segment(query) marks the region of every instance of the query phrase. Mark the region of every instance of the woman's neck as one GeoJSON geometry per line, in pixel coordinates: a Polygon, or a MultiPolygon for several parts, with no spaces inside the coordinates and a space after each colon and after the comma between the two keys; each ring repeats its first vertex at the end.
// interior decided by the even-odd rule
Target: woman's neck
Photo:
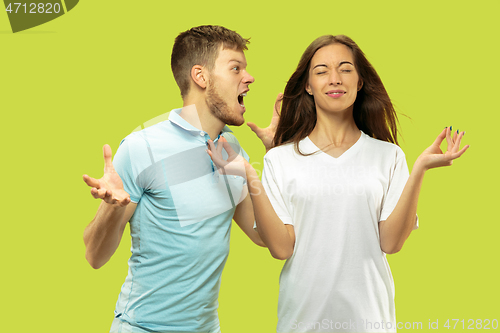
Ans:
{"type": "Polygon", "coordinates": [[[346,110],[345,112],[339,113],[331,113],[317,112],[317,121],[313,131],[309,134],[309,138],[319,147],[328,145],[332,145],[336,147],[340,147],[346,145],[350,146],[358,140],[361,134],[360,131],[356,125],[352,114],[352,110],[346,110]]]}

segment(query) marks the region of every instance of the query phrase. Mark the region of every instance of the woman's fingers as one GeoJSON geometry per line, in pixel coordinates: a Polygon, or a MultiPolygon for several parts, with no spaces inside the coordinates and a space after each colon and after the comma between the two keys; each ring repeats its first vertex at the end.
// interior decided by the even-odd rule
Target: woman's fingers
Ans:
{"type": "Polygon", "coordinates": [[[215,146],[212,140],[208,140],[207,143],[208,143],[208,147],[211,152],[215,152],[216,150],[215,146]]]}
{"type": "Polygon", "coordinates": [[[228,159],[230,159],[236,155],[238,154],[233,150],[233,149],[230,143],[228,142],[224,142],[223,144],[224,148],[228,154],[228,159]]]}
{"type": "Polygon", "coordinates": [[[247,122],[247,126],[249,126],[252,131],[260,138],[262,129],[255,124],[256,123],[251,122],[247,122]]]}
{"type": "Polygon", "coordinates": [[[229,157],[230,157],[236,154],[231,145],[224,137],[221,141],[223,147],[226,151],[229,157]]]}
{"type": "Polygon", "coordinates": [[[446,137],[448,128],[446,127],[438,136],[435,140],[433,144],[434,145],[438,147],[440,146],[442,142],[446,137]]]}
{"type": "Polygon", "coordinates": [[[453,142],[451,130],[452,127],[451,126],[446,128],[446,135],[447,147],[447,151],[450,151],[452,146],[453,146],[453,142]]]}
{"type": "Polygon", "coordinates": [[[452,151],[452,153],[456,153],[460,148],[461,139],[463,135],[462,133],[461,133],[457,130],[454,134],[454,143],[452,151]]]}
{"type": "Polygon", "coordinates": [[[271,121],[271,125],[273,125],[274,121],[276,126],[279,119],[279,111],[281,108],[282,103],[283,99],[283,93],[279,93],[275,102],[274,110],[273,111],[273,115],[271,121]]]}
{"type": "Polygon", "coordinates": [[[460,151],[453,153],[451,157],[453,158],[451,159],[455,159],[461,157],[464,152],[465,154],[465,151],[471,146],[467,145],[463,147],[460,151]]]}
{"type": "Polygon", "coordinates": [[[207,148],[207,152],[217,167],[219,167],[223,166],[223,161],[221,150],[222,152],[222,144],[218,144],[217,148],[212,140],[207,141],[209,148],[208,150],[207,148]]]}
{"type": "Polygon", "coordinates": [[[218,143],[217,147],[217,151],[222,157],[222,150],[224,145],[225,144],[223,143],[228,141],[222,136],[221,136],[218,143]]]}

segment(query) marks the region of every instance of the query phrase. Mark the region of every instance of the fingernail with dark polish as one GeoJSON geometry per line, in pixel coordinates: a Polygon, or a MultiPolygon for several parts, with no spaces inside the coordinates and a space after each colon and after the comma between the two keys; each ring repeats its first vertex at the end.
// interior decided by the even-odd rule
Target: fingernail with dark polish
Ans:
{"type": "Polygon", "coordinates": [[[450,131],[452,131],[452,126],[450,126],[450,131]]]}

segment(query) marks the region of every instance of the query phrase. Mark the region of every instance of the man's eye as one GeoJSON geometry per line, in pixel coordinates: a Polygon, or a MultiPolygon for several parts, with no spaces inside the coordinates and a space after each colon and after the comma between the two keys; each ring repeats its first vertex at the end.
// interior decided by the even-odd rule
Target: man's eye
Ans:
{"type": "Polygon", "coordinates": [[[239,71],[239,67],[237,66],[236,66],[232,68],[233,70],[238,71],[239,71]]]}

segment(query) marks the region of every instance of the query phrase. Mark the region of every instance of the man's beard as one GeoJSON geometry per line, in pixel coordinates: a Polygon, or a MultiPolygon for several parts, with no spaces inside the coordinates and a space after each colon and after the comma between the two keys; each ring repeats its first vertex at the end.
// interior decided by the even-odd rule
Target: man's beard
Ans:
{"type": "Polygon", "coordinates": [[[244,123],[244,119],[238,119],[231,115],[231,111],[228,105],[220,95],[218,94],[217,89],[212,79],[208,81],[206,102],[209,108],[213,115],[224,123],[228,125],[232,125],[239,126],[244,123]]]}

